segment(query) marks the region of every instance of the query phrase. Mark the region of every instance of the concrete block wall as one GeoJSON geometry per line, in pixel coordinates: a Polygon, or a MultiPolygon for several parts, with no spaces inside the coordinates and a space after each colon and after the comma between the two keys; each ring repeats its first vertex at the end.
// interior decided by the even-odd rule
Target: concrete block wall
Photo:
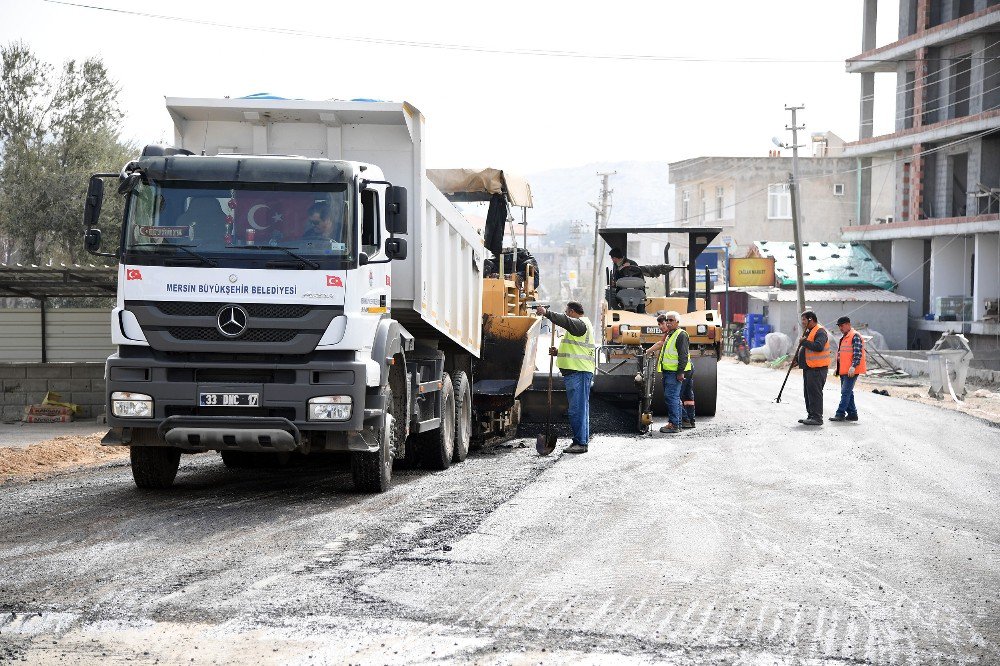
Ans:
{"type": "Polygon", "coordinates": [[[105,364],[100,362],[60,363],[14,363],[0,364],[0,418],[5,422],[20,420],[26,405],[41,403],[47,391],[60,392],[63,402],[77,403],[81,409],[73,418],[77,420],[92,419],[106,412],[104,369],[105,364]]]}

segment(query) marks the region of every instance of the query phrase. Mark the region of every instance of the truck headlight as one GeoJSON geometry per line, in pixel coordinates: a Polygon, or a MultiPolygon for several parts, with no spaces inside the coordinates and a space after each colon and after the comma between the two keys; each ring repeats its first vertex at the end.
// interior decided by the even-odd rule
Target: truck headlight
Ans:
{"type": "Polygon", "coordinates": [[[151,396],[139,393],[123,392],[114,392],[111,396],[111,403],[112,414],[117,417],[124,418],[152,418],[153,414],[153,400],[151,396]]]}
{"type": "Polygon", "coordinates": [[[625,324],[621,324],[619,328],[620,332],[626,332],[630,329],[629,325],[625,324]]]}
{"type": "Polygon", "coordinates": [[[698,325],[697,324],[696,332],[697,330],[697,335],[704,335],[706,334],[708,329],[706,325],[702,324],[698,325]]]}
{"type": "Polygon", "coordinates": [[[345,421],[351,419],[352,409],[352,396],[324,396],[312,398],[308,400],[307,420],[314,421],[320,420],[331,421],[345,421]]]}

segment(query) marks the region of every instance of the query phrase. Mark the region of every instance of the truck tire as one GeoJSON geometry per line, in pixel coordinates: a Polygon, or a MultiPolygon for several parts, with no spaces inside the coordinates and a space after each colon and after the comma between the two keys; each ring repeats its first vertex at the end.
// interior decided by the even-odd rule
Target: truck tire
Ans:
{"type": "Polygon", "coordinates": [[[420,456],[423,463],[427,468],[437,470],[444,470],[448,468],[454,456],[455,448],[455,425],[456,417],[454,388],[451,378],[448,373],[444,373],[442,379],[442,386],[440,390],[441,412],[441,423],[437,429],[421,434],[420,449],[420,456]]]}
{"type": "Polygon", "coordinates": [[[136,487],[146,489],[163,489],[171,486],[178,470],[181,453],[179,449],[163,446],[130,446],[130,456],[132,473],[136,487]]]}
{"type": "Polygon", "coordinates": [[[469,452],[472,432],[472,417],[473,411],[471,385],[467,374],[463,371],[454,372],[453,383],[456,405],[456,411],[454,437],[454,450],[452,462],[457,463],[463,462],[467,457],[469,452]]]}
{"type": "Polygon", "coordinates": [[[351,470],[355,489],[360,492],[379,493],[387,491],[391,485],[393,454],[395,447],[395,437],[397,432],[394,421],[395,404],[391,387],[387,385],[380,390],[383,396],[386,413],[381,427],[377,433],[380,443],[379,451],[373,452],[351,452],[351,470]],[[383,437],[383,430],[390,418],[393,422],[389,426],[389,437],[383,437]]]}
{"type": "Polygon", "coordinates": [[[715,416],[717,399],[717,360],[714,356],[697,356],[692,358],[694,373],[694,387],[696,416],[715,416]]]}

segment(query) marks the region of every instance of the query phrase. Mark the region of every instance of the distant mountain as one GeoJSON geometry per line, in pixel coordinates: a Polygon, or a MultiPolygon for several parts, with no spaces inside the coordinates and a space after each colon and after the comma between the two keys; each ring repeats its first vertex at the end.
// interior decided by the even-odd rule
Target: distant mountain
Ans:
{"type": "Polygon", "coordinates": [[[593,163],[584,166],[554,169],[525,175],[532,187],[534,208],[528,212],[529,227],[535,226],[550,230],[556,235],[574,219],[581,220],[592,229],[596,212],[587,202],[599,203],[602,180],[595,173],[617,171],[610,178],[609,185],[612,190],[610,226],[645,226],[670,224],[674,218],[674,188],[668,181],[668,162],[622,162],[593,163]]]}

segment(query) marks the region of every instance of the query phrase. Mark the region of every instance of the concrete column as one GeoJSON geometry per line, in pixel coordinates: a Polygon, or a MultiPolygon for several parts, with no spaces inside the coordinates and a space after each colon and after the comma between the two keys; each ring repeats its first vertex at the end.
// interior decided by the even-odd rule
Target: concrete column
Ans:
{"type": "Polygon", "coordinates": [[[866,52],[876,48],[876,34],[877,12],[878,0],[864,0],[863,17],[862,52],[866,52]]]}
{"type": "Polygon", "coordinates": [[[897,239],[892,242],[891,254],[893,268],[891,272],[898,284],[897,293],[911,299],[909,306],[909,316],[913,318],[922,318],[923,276],[926,269],[923,265],[924,239],[897,239]]]}
{"type": "Polygon", "coordinates": [[[992,233],[990,234],[976,234],[975,239],[975,261],[973,295],[973,311],[975,320],[982,320],[985,313],[984,303],[985,299],[1000,299],[1000,234],[992,233]]]}
{"type": "Polygon", "coordinates": [[[941,297],[967,295],[968,267],[966,260],[966,244],[961,236],[948,235],[931,238],[932,248],[930,283],[930,307],[934,311],[936,298],[941,297]]]}
{"type": "Polygon", "coordinates": [[[861,73],[861,82],[860,116],[859,135],[859,139],[871,138],[873,134],[874,98],[875,87],[874,84],[874,73],[861,73]]]}

